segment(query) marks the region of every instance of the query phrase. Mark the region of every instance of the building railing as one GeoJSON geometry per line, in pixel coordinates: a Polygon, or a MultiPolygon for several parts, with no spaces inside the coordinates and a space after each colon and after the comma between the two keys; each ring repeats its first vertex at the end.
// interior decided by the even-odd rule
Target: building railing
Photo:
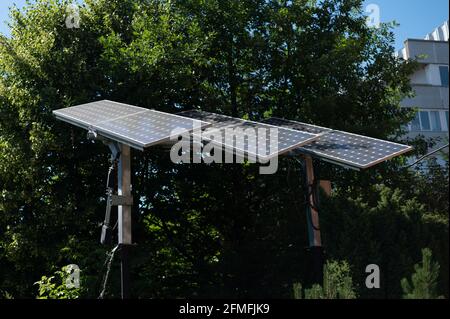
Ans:
{"type": "Polygon", "coordinates": [[[418,62],[426,64],[449,64],[449,43],[444,41],[421,40],[417,39],[409,39],[405,41],[405,49],[406,57],[410,59],[418,58],[418,62]]]}
{"type": "Polygon", "coordinates": [[[402,101],[401,105],[405,107],[418,107],[422,109],[449,109],[449,90],[447,87],[429,86],[429,85],[411,84],[416,94],[416,96],[412,98],[408,98],[402,101]]]}

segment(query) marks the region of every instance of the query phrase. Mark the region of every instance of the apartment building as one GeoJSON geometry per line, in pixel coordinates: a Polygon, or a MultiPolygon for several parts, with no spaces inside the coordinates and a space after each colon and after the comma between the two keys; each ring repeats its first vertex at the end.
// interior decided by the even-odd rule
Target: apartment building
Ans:
{"type": "Polygon", "coordinates": [[[437,142],[436,149],[444,145],[448,144],[449,134],[449,25],[448,20],[444,24],[437,28],[423,39],[407,39],[404,43],[404,48],[397,54],[404,59],[417,59],[420,64],[420,68],[411,76],[411,85],[415,92],[415,97],[406,99],[401,102],[402,107],[412,107],[420,109],[417,116],[408,126],[409,131],[408,136],[413,137],[420,135],[426,138],[434,138],[437,142]]]}

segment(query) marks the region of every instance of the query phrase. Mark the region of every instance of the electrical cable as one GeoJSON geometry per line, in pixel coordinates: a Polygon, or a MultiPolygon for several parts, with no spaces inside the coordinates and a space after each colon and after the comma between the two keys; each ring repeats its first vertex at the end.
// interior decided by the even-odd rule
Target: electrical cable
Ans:
{"type": "Polygon", "coordinates": [[[112,154],[110,160],[111,164],[108,170],[106,186],[107,203],[106,207],[105,216],[104,220],[102,224],[102,228],[100,240],[101,244],[105,244],[109,243],[112,237],[112,232],[117,226],[117,221],[113,228],[110,227],[111,214],[112,202],[112,197],[115,191],[115,188],[117,184],[116,180],[116,175],[117,167],[120,155],[120,151],[115,154],[116,155],[112,154]]]}
{"type": "Polygon", "coordinates": [[[102,290],[98,298],[99,299],[104,299],[105,291],[106,293],[106,288],[109,277],[109,275],[113,259],[114,259],[115,253],[120,246],[120,244],[117,244],[108,254],[107,252],[107,257],[105,261],[104,265],[107,265],[107,269],[104,277],[103,282],[102,290]]]}
{"type": "MultiPolygon", "coordinates": [[[[312,185],[308,185],[308,198],[307,205],[311,208],[309,209],[314,210],[317,212],[319,211],[318,206],[317,197],[316,187],[317,189],[317,181],[315,178],[312,185]],[[312,199],[312,204],[311,202],[309,199],[312,199]]],[[[311,225],[314,230],[319,231],[320,231],[320,227],[317,227],[313,222],[311,218],[310,223],[311,225]]]]}
{"type": "Polygon", "coordinates": [[[447,144],[423,156],[413,163],[407,166],[403,167],[404,168],[410,168],[418,164],[425,159],[437,153],[445,148],[448,148],[449,146],[449,144],[447,144]]]}
{"type": "MultiPolygon", "coordinates": [[[[307,194],[306,199],[304,203],[306,205],[311,209],[309,210],[314,210],[317,212],[319,211],[318,206],[319,208],[317,189],[317,180],[315,177],[312,184],[308,184],[307,182],[306,175],[306,169],[305,162],[298,159],[294,157],[294,160],[302,166],[304,173],[303,175],[304,185],[307,185],[307,194]]],[[[310,220],[311,227],[316,231],[320,231],[320,227],[318,227],[314,224],[312,220],[310,220]]]]}

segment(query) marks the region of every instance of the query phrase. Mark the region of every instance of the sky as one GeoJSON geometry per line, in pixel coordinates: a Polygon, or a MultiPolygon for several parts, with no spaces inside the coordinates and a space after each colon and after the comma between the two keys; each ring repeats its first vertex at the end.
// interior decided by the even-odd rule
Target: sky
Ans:
{"type": "MultiPolygon", "coordinates": [[[[446,20],[448,20],[449,4],[449,0],[366,0],[364,5],[375,4],[379,6],[381,22],[389,22],[394,20],[401,25],[395,29],[396,41],[396,50],[403,48],[403,42],[408,38],[423,38],[446,20]]],[[[9,31],[5,21],[9,20],[8,13],[8,8],[14,3],[20,7],[25,4],[25,0],[0,0],[0,32],[9,36],[9,31]]]]}

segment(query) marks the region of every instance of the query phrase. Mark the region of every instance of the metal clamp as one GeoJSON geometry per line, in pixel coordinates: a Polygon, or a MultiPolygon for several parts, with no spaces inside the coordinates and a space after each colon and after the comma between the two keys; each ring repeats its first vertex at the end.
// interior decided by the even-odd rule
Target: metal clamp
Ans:
{"type": "Polygon", "coordinates": [[[100,243],[104,245],[112,242],[112,235],[113,227],[110,226],[111,212],[112,206],[125,205],[134,200],[127,198],[124,199],[120,196],[114,194],[115,184],[115,176],[117,173],[115,167],[119,159],[121,154],[119,145],[115,142],[107,140],[101,138],[96,136],[97,139],[99,139],[110,148],[111,152],[111,165],[108,172],[107,182],[106,188],[107,202],[104,223],[103,221],[101,234],[100,243]]]}
{"type": "Polygon", "coordinates": [[[111,206],[133,206],[133,197],[131,196],[113,195],[111,197],[111,206]]]}
{"type": "Polygon", "coordinates": [[[120,157],[121,152],[120,151],[120,147],[118,143],[117,142],[104,137],[98,134],[94,127],[90,126],[88,129],[87,135],[87,139],[95,141],[100,141],[104,144],[108,146],[111,152],[111,162],[118,161],[120,157]]]}

